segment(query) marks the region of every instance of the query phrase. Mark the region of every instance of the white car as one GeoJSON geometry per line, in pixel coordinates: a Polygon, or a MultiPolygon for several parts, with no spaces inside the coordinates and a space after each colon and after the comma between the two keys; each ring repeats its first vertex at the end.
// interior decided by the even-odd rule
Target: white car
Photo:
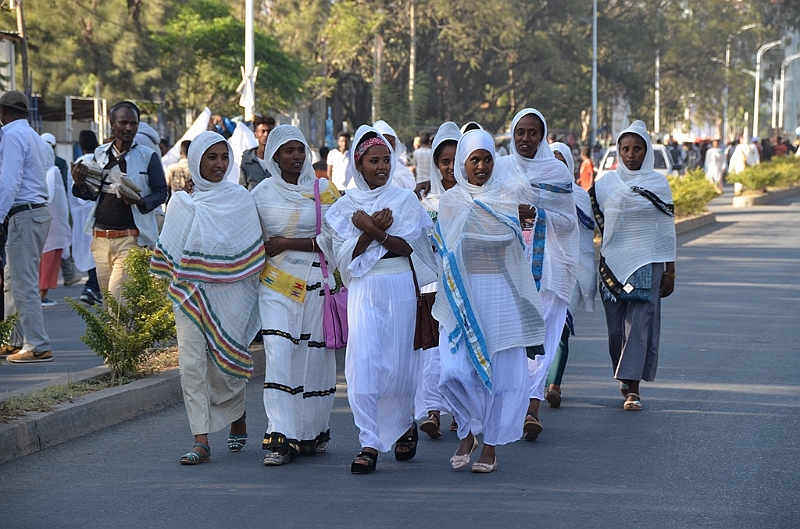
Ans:
{"type": "MultiPolygon", "coordinates": [[[[663,144],[653,144],[654,154],[654,170],[666,176],[672,172],[672,163],[671,156],[666,148],[663,144]]],[[[607,173],[616,169],[618,161],[617,156],[617,145],[612,145],[607,150],[602,158],[597,172],[596,179],[600,178],[607,173]]]]}

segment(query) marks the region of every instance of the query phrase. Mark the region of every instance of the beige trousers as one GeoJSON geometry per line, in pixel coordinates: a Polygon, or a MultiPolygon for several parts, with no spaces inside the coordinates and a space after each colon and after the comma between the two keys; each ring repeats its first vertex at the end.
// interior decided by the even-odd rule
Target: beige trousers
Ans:
{"type": "Polygon", "coordinates": [[[219,431],[241,417],[245,410],[245,396],[246,380],[237,378],[224,374],[213,362],[208,355],[205,337],[201,331],[178,307],[174,307],[179,353],[179,367],[184,400],[192,434],[199,435],[219,431]]]}
{"type": "Polygon", "coordinates": [[[108,238],[92,236],[91,250],[96,266],[97,278],[102,292],[108,291],[119,303],[121,299],[122,283],[126,276],[124,262],[130,249],[138,247],[137,237],[131,236],[116,238],[108,238]]]}

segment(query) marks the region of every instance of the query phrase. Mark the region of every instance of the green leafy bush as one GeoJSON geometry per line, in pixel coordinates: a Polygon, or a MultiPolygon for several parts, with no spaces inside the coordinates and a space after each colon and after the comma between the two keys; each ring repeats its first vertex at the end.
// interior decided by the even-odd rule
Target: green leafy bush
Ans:
{"type": "Polygon", "coordinates": [[[169,281],[149,274],[149,265],[152,252],[145,249],[131,249],[126,259],[127,277],[123,283],[122,294],[123,303],[119,303],[106,291],[104,295],[105,308],[87,307],[73,299],[67,299],[71,306],[87,324],[86,333],[80,338],[93,351],[104,359],[111,369],[114,379],[134,373],[148,357],[152,348],[159,343],[175,337],[175,324],[171,305],[166,296],[169,281]]]}
{"type": "Polygon", "coordinates": [[[8,344],[11,333],[19,320],[19,313],[15,313],[0,321],[0,344],[8,344]]]}
{"type": "Polygon", "coordinates": [[[689,215],[695,215],[704,211],[706,206],[711,200],[717,196],[717,191],[715,187],[707,178],[703,170],[698,169],[687,172],[684,176],[669,176],[668,179],[672,192],[676,217],[681,217],[689,215]]]}
{"type": "Polygon", "coordinates": [[[728,175],[726,180],[730,183],[738,182],[742,184],[746,190],[753,192],[761,192],[771,187],[790,187],[800,183],[800,158],[792,156],[783,156],[757,165],[748,167],[741,173],[728,175]]]}

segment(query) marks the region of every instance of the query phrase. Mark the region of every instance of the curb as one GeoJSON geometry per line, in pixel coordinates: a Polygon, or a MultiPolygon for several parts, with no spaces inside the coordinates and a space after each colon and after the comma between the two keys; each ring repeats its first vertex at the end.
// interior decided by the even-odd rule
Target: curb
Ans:
{"type": "Polygon", "coordinates": [[[742,195],[733,197],[732,206],[736,208],[752,207],[752,206],[769,204],[782,199],[800,195],[800,186],[790,188],[781,190],[767,192],[761,195],[742,195]]]}
{"type": "MultiPolygon", "coordinates": [[[[79,397],[73,402],[60,404],[48,412],[29,412],[24,417],[7,424],[0,424],[0,463],[12,460],[51,447],[142,415],[166,408],[182,401],[179,368],[176,367],[122,386],[105,389],[79,397]]],[[[100,376],[110,371],[106,367],[98,367],[42,385],[82,381],[100,376]]],[[[255,366],[252,380],[263,376],[265,369],[263,346],[251,349],[255,366]]],[[[29,388],[15,392],[23,394],[32,392],[29,388]]]]}
{"type": "Polygon", "coordinates": [[[676,235],[680,235],[699,228],[712,224],[716,222],[715,214],[711,212],[707,212],[701,214],[682,218],[675,221],[675,225],[676,235]]]}

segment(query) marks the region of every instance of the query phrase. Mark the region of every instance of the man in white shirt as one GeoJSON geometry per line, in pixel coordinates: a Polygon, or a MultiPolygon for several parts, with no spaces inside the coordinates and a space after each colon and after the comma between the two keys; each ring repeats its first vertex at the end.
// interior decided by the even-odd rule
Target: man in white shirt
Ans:
{"type": "Polygon", "coordinates": [[[349,133],[343,131],[339,133],[337,145],[337,149],[329,152],[327,158],[327,171],[328,179],[336,186],[339,191],[343,191],[350,187],[355,187],[355,182],[348,182],[347,173],[347,167],[349,164],[349,155],[350,137],[349,133]]]}
{"type": "Polygon", "coordinates": [[[420,146],[414,152],[414,161],[416,186],[415,191],[419,196],[420,193],[427,194],[430,190],[430,186],[432,162],[431,139],[430,134],[423,132],[419,135],[420,141],[420,146]]]}
{"type": "Polygon", "coordinates": [[[722,193],[722,180],[726,168],[725,163],[725,158],[722,150],[719,146],[719,140],[714,139],[712,143],[712,147],[707,150],[704,165],[704,169],[708,180],[716,187],[718,192],[722,193]]]}
{"type": "Polygon", "coordinates": [[[44,327],[41,302],[38,289],[40,260],[52,217],[47,207],[48,193],[46,178],[51,149],[28,124],[28,98],[20,91],[8,91],[0,99],[0,120],[3,124],[3,136],[0,142],[0,217],[7,233],[6,250],[7,258],[4,271],[4,315],[10,315],[17,312],[20,319],[7,344],[0,345],[0,354],[12,363],[35,363],[52,361],[51,343],[44,327]]]}

